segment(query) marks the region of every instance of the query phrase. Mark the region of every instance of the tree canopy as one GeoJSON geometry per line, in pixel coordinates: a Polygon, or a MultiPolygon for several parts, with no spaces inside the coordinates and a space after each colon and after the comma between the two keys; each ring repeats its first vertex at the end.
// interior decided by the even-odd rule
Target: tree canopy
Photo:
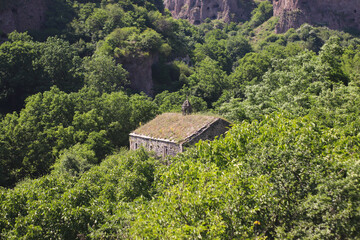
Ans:
{"type": "Polygon", "coordinates": [[[181,19],[173,19],[160,1],[128,0],[55,0],[49,5],[47,21],[41,30],[22,33],[10,33],[0,47],[0,239],[277,239],[359,239],[359,205],[360,89],[360,40],[358,36],[320,26],[302,25],[283,34],[274,34],[277,19],[272,17],[272,4],[268,1],[255,1],[256,7],[249,22],[227,23],[209,19],[196,27],[181,19]],[[165,161],[142,148],[136,151],[128,151],[128,134],[160,113],[179,112],[185,99],[189,99],[195,114],[216,114],[234,123],[227,134],[212,141],[201,141],[186,151],[165,161]],[[130,63],[147,72],[153,82],[152,97],[133,89],[130,63]],[[152,59],[151,64],[144,64],[144,59],[152,59]]]}

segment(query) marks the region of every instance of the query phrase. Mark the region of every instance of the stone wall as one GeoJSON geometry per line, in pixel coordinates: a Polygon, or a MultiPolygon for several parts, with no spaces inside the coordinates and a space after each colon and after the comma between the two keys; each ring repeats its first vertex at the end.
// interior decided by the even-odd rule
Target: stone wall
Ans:
{"type": "Polygon", "coordinates": [[[204,127],[205,128],[199,130],[197,134],[193,135],[184,146],[188,146],[193,145],[201,140],[209,140],[211,141],[215,139],[215,137],[225,134],[229,129],[230,127],[230,123],[222,119],[217,119],[217,120],[210,124],[210,126],[204,127]]]}
{"type": "Polygon", "coordinates": [[[182,148],[180,145],[170,141],[158,139],[154,139],[144,136],[140,136],[132,134],[130,136],[130,150],[135,150],[143,146],[146,150],[153,151],[160,157],[164,157],[168,155],[171,156],[175,156],[177,153],[182,152],[182,148]]]}

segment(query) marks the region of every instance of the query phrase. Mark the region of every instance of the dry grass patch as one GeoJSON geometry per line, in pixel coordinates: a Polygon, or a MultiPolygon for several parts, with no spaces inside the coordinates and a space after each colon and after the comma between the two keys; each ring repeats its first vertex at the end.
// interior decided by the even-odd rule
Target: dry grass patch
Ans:
{"type": "Polygon", "coordinates": [[[254,30],[254,36],[252,37],[250,37],[250,41],[252,44],[256,44],[260,41],[264,40],[268,36],[274,33],[275,33],[275,27],[278,22],[279,18],[274,16],[256,28],[254,30]]]}

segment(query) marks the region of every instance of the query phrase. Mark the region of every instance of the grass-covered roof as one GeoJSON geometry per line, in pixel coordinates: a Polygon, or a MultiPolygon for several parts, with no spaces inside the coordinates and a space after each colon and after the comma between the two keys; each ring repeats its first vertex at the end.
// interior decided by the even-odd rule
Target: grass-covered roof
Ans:
{"type": "Polygon", "coordinates": [[[196,133],[201,129],[207,126],[218,119],[218,117],[198,114],[194,115],[185,115],[185,116],[180,113],[165,113],[158,116],[154,119],[138,128],[133,133],[138,135],[147,136],[153,138],[161,139],[165,139],[176,142],[181,142],[185,140],[196,133]]]}

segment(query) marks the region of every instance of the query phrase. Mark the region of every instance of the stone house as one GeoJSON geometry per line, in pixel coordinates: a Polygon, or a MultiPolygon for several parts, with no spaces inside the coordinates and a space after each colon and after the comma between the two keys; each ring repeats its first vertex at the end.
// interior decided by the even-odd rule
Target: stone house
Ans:
{"type": "Polygon", "coordinates": [[[142,146],[146,149],[156,152],[158,156],[166,157],[167,155],[174,156],[179,152],[183,152],[186,147],[193,145],[200,140],[212,140],[217,136],[224,134],[230,128],[230,123],[222,118],[211,116],[197,114],[195,115],[184,115],[180,113],[165,113],[158,116],[154,119],[130,133],[130,149],[135,150],[142,146]]]}

